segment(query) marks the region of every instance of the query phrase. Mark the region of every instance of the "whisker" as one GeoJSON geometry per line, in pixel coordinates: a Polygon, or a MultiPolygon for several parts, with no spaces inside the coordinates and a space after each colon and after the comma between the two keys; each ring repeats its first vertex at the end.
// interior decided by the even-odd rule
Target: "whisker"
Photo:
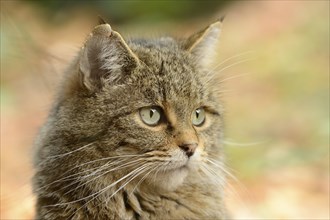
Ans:
{"type": "Polygon", "coordinates": [[[220,63],[215,66],[204,75],[208,76],[213,73],[214,73],[216,69],[220,67],[222,65],[231,60],[235,58],[240,57],[246,54],[248,54],[253,52],[255,51],[250,51],[252,50],[244,52],[243,52],[236,55],[230,57],[224,60],[220,63]]]}
{"type": "MultiPolygon", "coordinates": [[[[239,61],[238,61],[227,66],[219,70],[215,69],[210,70],[213,71],[206,74],[208,75],[205,76],[211,76],[206,80],[205,84],[208,85],[216,76],[220,77],[218,75],[223,72],[227,69],[228,69],[237,65],[241,63],[248,62],[246,61],[255,60],[251,58],[247,59],[246,59],[239,61]],[[218,74],[213,74],[215,71],[218,74]],[[211,74],[209,73],[213,73],[211,74]]],[[[222,80],[220,83],[223,82],[222,80]]],[[[218,65],[217,69],[219,67],[218,65]]]]}
{"type": "Polygon", "coordinates": [[[238,74],[234,76],[228,77],[224,79],[217,83],[221,83],[232,79],[247,75],[250,75],[252,73],[241,73],[243,74],[238,74]]]}
{"type": "MultiPolygon", "coordinates": [[[[227,168],[226,170],[226,165],[224,164],[221,165],[217,164],[215,160],[211,159],[207,159],[208,161],[214,165],[219,168],[229,177],[237,183],[241,191],[242,191],[246,194],[250,194],[249,193],[246,187],[240,182],[236,176],[231,173],[227,168]]],[[[237,192],[235,191],[236,196],[238,196],[237,192]]],[[[239,199],[241,200],[241,198],[239,195],[239,199]]],[[[230,183],[227,184],[231,185],[230,183]]]]}
{"type": "MultiPolygon", "coordinates": [[[[78,199],[73,201],[61,203],[54,204],[52,205],[47,205],[43,207],[53,207],[67,205],[75,203],[81,201],[86,200],[86,199],[94,196],[100,193],[100,190],[99,192],[96,192],[83,198],[78,199]]],[[[106,187],[102,190],[101,191],[105,191],[105,190],[110,188],[118,183],[123,180],[127,178],[136,172],[137,169],[142,168],[140,167],[130,172],[118,180],[114,182],[108,186],[106,187]]]]}
{"type": "Polygon", "coordinates": [[[206,164],[204,164],[205,171],[206,169],[210,175],[211,173],[211,178],[216,180],[217,183],[224,188],[225,188],[225,185],[227,185],[230,193],[234,196],[237,200],[242,201],[241,197],[240,196],[237,192],[235,188],[230,182],[226,181],[225,180],[222,176],[218,176],[220,175],[210,167],[206,166],[206,164]],[[222,182],[221,182],[215,178],[213,177],[217,177],[220,178],[222,182]]]}
{"type": "Polygon", "coordinates": [[[128,159],[132,159],[130,158],[134,157],[132,158],[136,157],[140,157],[144,155],[139,155],[135,154],[137,155],[123,155],[113,156],[109,157],[101,158],[94,160],[83,163],[75,167],[68,171],[71,171],[72,170],[80,167],[86,165],[97,162],[105,160],[116,159],[120,158],[124,158],[128,157],[128,159]]]}
{"type": "MultiPolygon", "coordinates": [[[[92,170],[99,169],[100,167],[93,168],[67,176],[63,176],[73,170],[85,165],[92,163],[93,163],[104,160],[108,160],[114,158],[121,158],[121,156],[119,157],[111,157],[103,158],[87,162],[79,165],[65,172],[61,177],[64,177],[60,179],[58,179],[48,184],[38,188],[39,189],[35,189],[35,191],[39,191],[52,185],[53,184],[63,181],[67,181],[72,180],[71,177],[79,176],[84,173],[88,172],[92,170]]],[[[102,167],[108,165],[115,165],[121,162],[126,161],[132,159],[130,158],[125,158],[123,159],[124,160],[114,161],[111,163],[109,163],[109,162],[101,166],[102,167]]],[[[70,186],[69,184],[68,186],[70,186]]]]}
{"type": "Polygon", "coordinates": [[[157,169],[153,176],[152,176],[151,180],[155,182],[158,174],[160,172],[161,166],[163,164],[159,164],[157,167],[157,169]]]}
{"type": "MultiPolygon", "coordinates": [[[[80,188],[97,179],[100,177],[105,175],[113,171],[128,167],[133,166],[139,163],[141,159],[139,159],[135,161],[131,161],[125,164],[119,166],[112,169],[108,170],[105,172],[89,180],[78,186],[74,189],[72,189],[64,194],[65,195],[66,195],[71,192],[74,191],[75,191],[80,188]]],[[[82,179],[87,178],[88,176],[84,177],[80,178],[82,179]]],[[[104,168],[105,169],[108,167],[104,168]]],[[[90,174],[89,176],[91,176],[90,174]]],[[[79,180],[78,181],[79,183],[79,180]]]]}
{"type": "Polygon", "coordinates": [[[221,142],[227,145],[236,146],[252,146],[264,144],[268,143],[269,141],[266,140],[262,141],[247,143],[241,143],[233,142],[228,140],[224,140],[221,142]]]}
{"type": "Polygon", "coordinates": [[[225,178],[223,176],[219,176],[215,171],[211,172],[210,168],[205,165],[207,164],[202,164],[201,169],[202,167],[202,171],[206,174],[210,174],[208,176],[211,180],[216,182],[219,185],[223,187],[224,187],[225,183],[225,178]]]}
{"type": "Polygon", "coordinates": [[[224,168],[224,165],[220,165],[218,164],[214,161],[212,159],[206,158],[206,160],[222,170],[223,172],[234,180],[238,182],[240,181],[234,176],[234,175],[224,168]]]}
{"type": "Polygon", "coordinates": [[[255,60],[253,58],[249,58],[247,59],[243,59],[245,60],[238,61],[227,66],[223,68],[216,72],[220,73],[227,69],[237,65],[241,63],[243,63],[248,61],[255,60]]]}
{"type": "Polygon", "coordinates": [[[87,144],[79,148],[69,152],[62,154],[55,155],[47,157],[46,159],[50,159],[62,157],[66,156],[81,150],[86,148],[90,146],[93,146],[91,145],[95,143],[90,143],[88,144],[87,144]]]}
{"type": "Polygon", "coordinates": [[[256,52],[252,50],[248,50],[250,51],[246,51],[232,56],[222,61],[219,65],[221,65],[235,58],[240,57],[246,54],[250,54],[256,52]]]}
{"type": "Polygon", "coordinates": [[[141,180],[139,180],[139,181],[133,189],[129,195],[130,197],[131,195],[134,191],[135,191],[138,186],[139,185],[145,180],[150,173],[157,169],[160,165],[157,166],[152,169],[141,178],[141,180]]]}
{"type": "Polygon", "coordinates": [[[110,198],[112,197],[119,191],[124,187],[130,182],[134,179],[139,175],[145,172],[147,170],[142,170],[144,169],[148,169],[146,168],[153,166],[149,164],[145,164],[145,166],[140,168],[142,169],[138,171],[136,175],[135,173],[135,175],[130,178],[132,179],[130,179],[118,189],[110,196],[110,198]]]}
{"type": "MultiPolygon", "coordinates": [[[[91,201],[95,199],[107,190],[112,187],[119,182],[130,176],[133,176],[127,181],[112,194],[108,199],[110,199],[116,194],[129,183],[138,176],[145,171],[143,169],[151,165],[149,164],[145,164],[141,166],[128,174],[119,180],[112,184],[106,187],[98,192],[97,193],[93,198],[89,200],[82,206],[78,209],[77,209],[73,215],[81,209],[87,206],[87,204],[91,202],[91,201]]],[[[85,199],[89,197],[90,196],[86,197],[85,198],[85,199]]]]}
{"type": "Polygon", "coordinates": [[[215,166],[219,167],[237,184],[238,188],[241,193],[237,193],[236,187],[234,187],[230,182],[226,182],[229,184],[227,184],[230,188],[231,195],[232,193],[238,202],[239,201],[244,207],[247,207],[246,203],[244,201],[240,195],[242,192],[250,198],[251,197],[250,194],[249,190],[245,187],[245,185],[240,182],[236,177],[237,176],[233,175],[228,169],[229,169],[224,163],[221,167],[219,164],[218,165],[214,159],[213,160],[215,166]]]}

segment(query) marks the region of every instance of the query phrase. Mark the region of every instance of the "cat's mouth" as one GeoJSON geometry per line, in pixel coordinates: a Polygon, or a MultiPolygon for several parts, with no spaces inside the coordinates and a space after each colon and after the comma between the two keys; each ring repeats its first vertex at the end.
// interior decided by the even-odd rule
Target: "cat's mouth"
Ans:
{"type": "Polygon", "coordinates": [[[182,171],[191,169],[193,167],[192,162],[190,159],[183,159],[181,160],[176,160],[170,161],[166,168],[166,171],[170,171],[168,172],[175,171],[182,171]]]}
{"type": "Polygon", "coordinates": [[[175,171],[187,171],[195,169],[198,165],[198,162],[200,158],[200,152],[196,152],[192,157],[188,157],[184,155],[180,154],[178,154],[172,157],[172,158],[166,165],[166,171],[170,171],[168,172],[175,171]]]}
{"type": "Polygon", "coordinates": [[[172,153],[171,155],[159,164],[156,172],[155,173],[156,178],[148,178],[149,183],[154,186],[158,188],[163,190],[167,190],[171,191],[174,190],[183,183],[189,173],[197,168],[198,168],[199,152],[189,158],[183,153],[181,151],[172,153]]]}
{"type": "Polygon", "coordinates": [[[174,171],[179,170],[180,171],[184,170],[189,169],[189,168],[187,163],[181,165],[177,165],[169,169],[168,171],[174,171]]]}
{"type": "Polygon", "coordinates": [[[160,172],[156,173],[157,178],[152,178],[150,179],[148,178],[147,182],[151,185],[162,191],[172,191],[182,184],[189,172],[188,171],[187,165],[183,164],[179,165],[180,164],[177,164],[170,167],[165,167],[167,168],[160,172]]]}

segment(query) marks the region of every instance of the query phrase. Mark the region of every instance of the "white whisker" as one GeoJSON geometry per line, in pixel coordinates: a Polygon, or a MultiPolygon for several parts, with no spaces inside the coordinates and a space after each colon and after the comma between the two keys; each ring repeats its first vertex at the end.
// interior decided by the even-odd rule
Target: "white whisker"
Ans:
{"type": "MultiPolygon", "coordinates": [[[[125,164],[119,166],[112,169],[108,170],[105,172],[87,181],[82,184],[78,185],[75,189],[72,189],[64,194],[64,195],[68,194],[73,191],[75,191],[80,188],[97,179],[100,177],[105,175],[113,171],[118,170],[124,168],[130,167],[135,165],[139,163],[140,163],[141,159],[139,159],[135,161],[131,161],[125,164]]],[[[91,176],[91,175],[87,176],[86,175],[86,179],[87,177],[91,176]]],[[[81,179],[85,178],[85,177],[83,177],[81,179]]],[[[104,168],[105,169],[108,167],[104,168]]],[[[78,181],[79,183],[79,180],[78,181]]]]}
{"type": "Polygon", "coordinates": [[[140,184],[147,178],[150,173],[157,169],[160,165],[157,166],[152,169],[150,169],[150,171],[143,176],[136,185],[131,192],[129,196],[133,193],[140,184]]]}
{"type": "MultiPolygon", "coordinates": [[[[127,181],[113,193],[112,194],[108,199],[110,199],[122,189],[129,183],[138,176],[145,171],[144,169],[149,166],[151,165],[149,164],[145,164],[134,170],[114,183],[108,186],[96,193],[96,196],[94,196],[89,200],[82,206],[78,209],[76,211],[73,215],[81,209],[87,206],[88,202],[89,203],[96,198],[109,189],[121,181],[127,178],[128,177],[133,176],[127,181]]],[[[89,197],[90,196],[86,197],[85,198],[85,199],[89,197]]]]}
{"type": "Polygon", "coordinates": [[[66,156],[81,150],[86,148],[90,146],[93,146],[91,145],[95,143],[91,143],[87,144],[79,148],[69,152],[62,154],[50,156],[45,159],[50,159],[62,157],[66,156]]]}
{"type": "MultiPolygon", "coordinates": [[[[59,203],[51,205],[43,206],[46,207],[51,207],[67,205],[75,203],[81,201],[86,200],[88,198],[93,197],[101,192],[99,191],[95,193],[94,193],[83,198],[78,199],[73,201],[61,203],[59,203]]],[[[106,187],[102,190],[101,191],[103,192],[108,189],[112,187],[123,180],[127,178],[136,172],[136,170],[142,168],[140,167],[136,169],[127,174],[118,180],[114,182],[113,183],[106,187]]]]}
{"type": "Polygon", "coordinates": [[[224,165],[220,165],[218,164],[214,161],[212,159],[206,158],[206,160],[222,170],[223,172],[234,180],[238,182],[239,182],[237,178],[227,170],[224,168],[224,165]]]}
{"type": "Polygon", "coordinates": [[[238,57],[242,56],[246,54],[250,54],[254,52],[255,51],[249,50],[251,51],[247,51],[237,54],[238,55],[234,55],[222,61],[219,65],[221,65],[225,63],[226,63],[226,62],[238,57]]]}
{"type": "MultiPolygon", "coordinates": [[[[122,158],[122,156],[118,156],[120,157],[111,157],[103,158],[87,162],[79,165],[65,172],[62,176],[63,178],[58,179],[52,182],[37,189],[34,190],[36,191],[40,191],[40,190],[48,187],[56,183],[62,182],[63,181],[67,181],[75,179],[76,178],[71,178],[74,177],[79,176],[84,173],[86,173],[90,171],[99,169],[106,166],[109,166],[105,168],[109,168],[111,164],[112,165],[118,165],[116,164],[132,159],[130,158],[125,158],[122,160],[117,161],[113,161],[110,163],[108,162],[100,167],[97,167],[85,170],[68,176],[63,176],[73,170],[85,165],[93,163],[100,161],[107,160],[115,158],[122,158]]],[[[65,186],[65,188],[72,185],[76,183],[77,181],[65,186]]],[[[134,156],[133,159],[135,156],[134,154],[134,156]]]]}
{"type": "Polygon", "coordinates": [[[220,73],[227,69],[237,65],[241,63],[242,63],[253,60],[255,59],[249,58],[247,59],[243,59],[245,60],[238,61],[223,68],[216,72],[220,73]]]}
{"type": "Polygon", "coordinates": [[[217,83],[221,83],[232,79],[247,75],[252,74],[250,73],[241,73],[243,74],[238,74],[234,76],[228,77],[224,79],[223,79],[217,83]]]}
{"type": "MultiPolygon", "coordinates": [[[[212,76],[216,69],[220,67],[220,66],[233,59],[241,56],[247,54],[254,52],[252,51],[246,51],[230,57],[224,60],[220,63],[215,66],[204,75],[209,76],[211,75],[212,79],[214,77],[212,76]]],[[[220,70],[219,74],[221,72],[220,70]]],[[[232,64],[235,65],[237,64],[232,64]]]]}
{"type": "Polygon", "coordinates": [[[227,185],[230,193],[236,198],[238,198],[241,202],[241,198],[234,187],[230,182],[226,181],[225,182],[225,178],[221,176],[219,176],[219,173],[214,170],[210,167],[206,166],[203,167],[207,170],[208,170],[209,174],[211,174],[211,178],[215,179],[216,181],[220,186],[225,187],[225,185],[227,185]],[[218,181],[217,178],[220,178],[221,180],[222,181],[218,181]]]}
{"type": "Polygon", "coordinates": [[[258,145],[265,144],[270,141],[263,140],[265,141],[262,141],[247,143],[239,143],[227,140],[224,140],[221,142],[227,145],[236,146],[253,146],[258,145]]]}

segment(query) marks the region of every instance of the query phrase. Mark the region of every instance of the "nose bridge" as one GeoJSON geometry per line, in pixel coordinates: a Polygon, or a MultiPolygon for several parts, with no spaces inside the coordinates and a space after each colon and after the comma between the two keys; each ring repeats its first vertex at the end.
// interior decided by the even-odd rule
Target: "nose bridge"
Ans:
{"type": "Polygon", "coordinates": [[[174,135],[175,141],[178,146],[190,144],[198,144],[198,139],[195,130],[191,127],[193,126],[189,126],[186,124],[184,125],[177,126],[176,130],[174,135]]]}
{"type": "Polygon", "coordinates": [[[171,123],[171,127],[170,131],[172,135],[173,139],[174,145],[183,151],[188,158],[189,158],[194,155],[195,152],[199,144],[199,142],[197,134],[191,122],[191,118],[190,114],[185,110],[190,107],[186,106],[186,109],[182,106],[182,102],[180,107],[180,105],[175,108],[171,109],[172,108],[165,109],[167,110],[169,122],[171,123]]]}
{"type": "Polygon", "coordinates": [[[191,114],[186,110],[189,109],[188,103],[176,103],[176,105],[173,105],[173,103],[167,103],[165,108],[167,115],[169,121],[171,125],[171,132],[174,138],[174,141],[178,146],[190,144],[198,144],[198,138],[194,128],[193,127],[191,121],[191,114]]]}

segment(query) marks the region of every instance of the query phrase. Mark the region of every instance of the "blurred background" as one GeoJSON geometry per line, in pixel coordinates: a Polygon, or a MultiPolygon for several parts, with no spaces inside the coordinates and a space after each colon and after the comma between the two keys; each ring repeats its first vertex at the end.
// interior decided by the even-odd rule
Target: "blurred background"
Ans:
{"type": "Polygon", "coordinates": [[[329,1],[152,1],[23,1],[3,0],[1,4],[1,169],[1,219],[33,219],[34,198],[31,193],[30,180],[33,174],[31,159],[33,152],[32,145],[39,128],[45,120],[62,73],[78,51],[85,38],[97,22],[97,15],[101,15],[118,31],[128,38],[132,36],[153,38],[165,34],[181,37],[186,36],[207,25],[224,14],[226,15],[220,42],[217,48],[218,54],[214,63],[223,76],[224,86],[223,98],[226,108],[226,138],[224,142],[227,154],[227,165],[236,178],[229,178],[227,197],[227,205],[235,219],[329,219],[329,36],[329,1]]]}

